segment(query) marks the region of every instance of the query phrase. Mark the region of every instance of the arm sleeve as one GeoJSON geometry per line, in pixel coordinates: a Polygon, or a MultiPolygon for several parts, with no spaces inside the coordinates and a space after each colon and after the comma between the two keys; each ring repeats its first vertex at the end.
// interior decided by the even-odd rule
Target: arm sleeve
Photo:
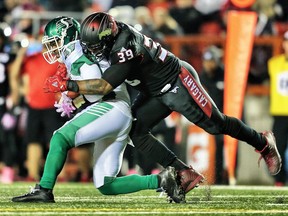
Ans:
{"type": "Polygon", "coordinates": [[[131,71],[133,71],[135,67],[137,59],[132,59],[134,60],[131,60],[121,64],[115,64],[110,66],[104,73],[102,79],[103,79],[109,83],[113,88],[115,88],[124,82],[127,78],[131,71]]]}

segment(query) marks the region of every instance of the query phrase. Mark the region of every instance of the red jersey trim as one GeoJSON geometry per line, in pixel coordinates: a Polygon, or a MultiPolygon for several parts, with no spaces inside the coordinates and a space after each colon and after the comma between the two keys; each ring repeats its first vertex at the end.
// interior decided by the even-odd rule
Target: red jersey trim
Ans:
{"type": "Polygon", "coordinates": [[[182,67],[179,76],[183,84],[186,88],[194,100],[206,115],[210,118],[212,114],[212,104],[209,98],[209,96],[207,96],[206,92],[204,92],[195,79],[188,71],[186,68],[182,67]]]}

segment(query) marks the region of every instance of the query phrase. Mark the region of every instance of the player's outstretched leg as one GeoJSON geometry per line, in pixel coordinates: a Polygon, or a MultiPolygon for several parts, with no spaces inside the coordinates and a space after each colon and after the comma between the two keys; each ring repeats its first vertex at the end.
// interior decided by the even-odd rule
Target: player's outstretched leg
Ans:
{"type": "Polygon", "coordinates": [[[185,192],[182,187],[180,183],[178,183],[177,176],[177,174],[174,167],[168,166],[167,168],[162,171],[158,174],[159,180],[159,187],[163,188],[163,189],[172,200],[177,203],[185,203],[185,192]]]}
{"type": "Polygon", "coordinates": [[[42,188],[39,184],[36,184],[35,188],[31,188],[30,192],[26,194],[20,196],[14,197],[12,199],[13,202],[48,202],[53,203],[55,202],[54,197],[54,196],[51,189],[46,189],[42,188]]]}
{"type": "Polygon", "coordinates": [[[259,165],[262,158],[263,158],[266,164],[271,175],[275,175],[279,173],[281,169],[282,163],[282,161],[279,153],[277,147],[274,135],[273,134],[271,131],[266,131],[261,134],[266,138],[267,142],[266,146],[260,151],[254,150],[257,152],[261,154],[261,155],[258,161],[258,165],[259,165]]]}
{"type": "Polygon", "coordinates": [[[203,183],[205,179],[203,175],[202,174],[198,172],[190,166],[188,169],[185,169],[178,171],[178,177],[180,180],[181,185],[186,194],[187,193],[196,187],[200,186],[198,185],[202,183],[203,183]]]}

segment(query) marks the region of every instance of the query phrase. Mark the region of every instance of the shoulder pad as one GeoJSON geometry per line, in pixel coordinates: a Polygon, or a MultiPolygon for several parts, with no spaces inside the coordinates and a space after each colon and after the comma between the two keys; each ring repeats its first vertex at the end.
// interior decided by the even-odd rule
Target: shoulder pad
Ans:
{"type": "Polygon", "coordinates": [[[143,37],[141,33],[140,33],[135,29],[134,28],[127,25],[123,25],[121,29],[121,31],[116,40],[114,45],[111,50],[110,55],[111,64],[114,64],[123,63],[139,56],[140,54],[141,46],[139,45],[143,39],[141,38],[143,37]]]}

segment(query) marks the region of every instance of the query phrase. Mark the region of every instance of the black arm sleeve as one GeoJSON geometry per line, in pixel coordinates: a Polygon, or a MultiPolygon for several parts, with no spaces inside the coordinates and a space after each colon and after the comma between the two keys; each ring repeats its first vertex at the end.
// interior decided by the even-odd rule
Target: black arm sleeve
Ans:
{"type": "Polygon", "coordinates": [[[135,70],[135,65],[138,65],[139,63],[137,58],[134,59],[121,64],[115,64],[110,66],[104,73],[102,78],[115,88],[124,82],[132,71],[135,70]]]}

